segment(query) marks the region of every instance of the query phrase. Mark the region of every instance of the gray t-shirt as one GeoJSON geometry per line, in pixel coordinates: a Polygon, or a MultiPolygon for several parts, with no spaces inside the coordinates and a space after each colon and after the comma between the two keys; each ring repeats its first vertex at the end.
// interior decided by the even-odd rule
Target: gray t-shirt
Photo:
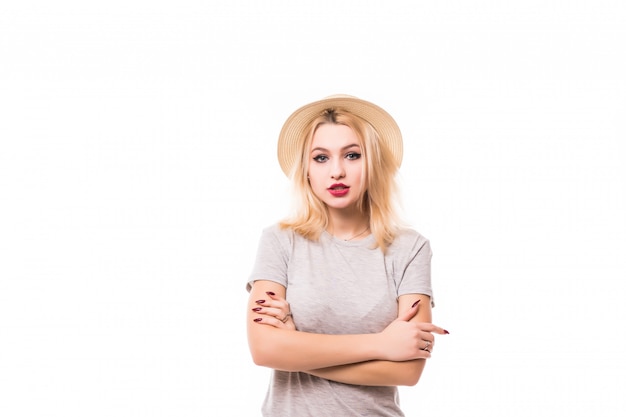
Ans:
{"type": "MultiPolygon", "coordinates": [[[[357,241],[342,241],[323,231],[318,242],[310,241],[289,229],[283,230],[274,224],[263,231],[259,244],[256,261],[247,285],[249,291],[254,280],[267,280],[276,282],[284,286],[295,324],[299,331],[328,334],[360,334],[380,332],[397,317],[397,297],[406,294],[427,294],[433,301],[430,277],[431,250],[428,240],[412,229],[401,229],[384,256],[380,248],[372,249],[374,239],[372,235],[357,241]]],[[[301,372],[287,372],[274,370],[263,408],[263,416],[280,417],[401,416],[397,387],[379,387],[344,384],[317,377],[301,372]]]]}

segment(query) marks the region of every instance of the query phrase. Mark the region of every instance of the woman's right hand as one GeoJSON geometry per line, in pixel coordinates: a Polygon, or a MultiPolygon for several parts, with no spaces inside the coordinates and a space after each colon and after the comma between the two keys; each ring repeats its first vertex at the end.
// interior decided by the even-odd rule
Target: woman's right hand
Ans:
{"type": "Polygon", "coordinates": [[[448,333],[446,330],[430,323],[410,321],[416,314],[419,308],[418,302],[391,323],[379,334],[381,337],[383,359],[393,361],[404,361],[416,359],[425,359],[430,358],[435,342],[434,333],[443,335],[448,333]]]}

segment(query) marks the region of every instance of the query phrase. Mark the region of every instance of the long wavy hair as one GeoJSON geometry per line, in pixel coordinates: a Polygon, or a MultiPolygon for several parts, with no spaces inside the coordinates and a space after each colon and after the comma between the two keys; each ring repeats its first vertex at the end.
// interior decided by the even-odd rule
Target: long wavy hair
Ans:
{"type": "Polygon", "coordinates": [[[348,126],[354,131],[359,140],[364,161],[363,168],[364,186],[356,208],[369,219],[369,227],[375,239],[375,246],[380,248],[384,253],[394,239],[399,227],[403,224],[397,213],[398,190],[395,178],[399,165],[387,147],[380,141],[377,133],[369,122],[340,108],[331,108],[325,110],[306,127],[302,136],[300,157],[295,163],[290,175],[294,192],[294,213],[279,224],[283,228],[290,228],[307,239],[316,241],[329,224],[328,208],[314,193],[308,181],[308,173],[310,161],[310,150],[314,134],[319,126],[326,124],[336,124],[348,126]]]}

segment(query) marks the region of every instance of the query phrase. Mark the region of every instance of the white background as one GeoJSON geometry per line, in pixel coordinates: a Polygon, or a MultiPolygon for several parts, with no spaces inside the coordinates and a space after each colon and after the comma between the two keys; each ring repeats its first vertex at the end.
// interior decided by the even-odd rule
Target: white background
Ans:
{"type": "Polygon", "coordinates": [[[435,321],[452,332],[441,338],[418,386],[401,389],[406,415],[439,416],[621,416],[625,415],[624,298],[621,283],[626,277],[626,122],[626,7],[622,1],[195,1],[2,1],[0,24],[0,416],[256,416],[265,393],[269,371],[252,365],[245,340],[245,281],[250,271],[261,229],[286,215],[288,185],[275,159],[276,138],[283,121],[296,107],[331,94],[349,93],[382,105],[397,119],[405,137],[405,155],[401,178],[406,217],[431,240],[434,251],[435,321]]]}

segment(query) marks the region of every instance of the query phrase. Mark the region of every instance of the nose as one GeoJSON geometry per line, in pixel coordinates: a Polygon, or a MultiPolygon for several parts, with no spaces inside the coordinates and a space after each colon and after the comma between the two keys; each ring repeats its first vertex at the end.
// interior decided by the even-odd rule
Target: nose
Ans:
{"type": "Polygon", "coordinates": [[[338,180],[344,177],[345,177],[345,170],[343,164],[343,160],[340,158],[336,158],[332,164],[331,171],[331,178],[335,180],[338,180]]]}

